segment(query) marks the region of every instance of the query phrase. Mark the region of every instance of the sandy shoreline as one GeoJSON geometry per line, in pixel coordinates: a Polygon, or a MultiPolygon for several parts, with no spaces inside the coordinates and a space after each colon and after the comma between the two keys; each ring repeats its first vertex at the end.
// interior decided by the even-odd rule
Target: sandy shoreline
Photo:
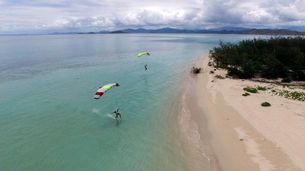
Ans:
{"type": "Polygon", "coordinates": [[[186,162],[188,166],[188,170],[196,171],[203,170],[220,170],[216,159],[208,140],[210,136],[208,130],[205,117],[206,116],[202,115],[202,111],[197,104],[196,91],[194,91],[194,87],[196,87],[196,82],[193,77],[188,77],[186,81],[185,89],[182,98],[182,109],[181,114],[179,118],[179,123],[182,137],[181,140],[183,144],[185,155],[186,162]]]}
{"type": "Polygon", "coordinates": [[[277,96],[273,96],[267,93],[260,93],[245,97],[241,95],[245,86],[258,85],[269,86],[262,83],[229,79],[214,79],[215,74],[208,74],[213,69],[208,66],[208,59],[206,55],[199,64],[203,69],[203,73],[191,78],[187,87],[183,98],[184,104],[183,111],[180,118],[180,124],[183,132],[186,137],[186,142],[190,147],[189,152],[193,162],[191,165],[194,166],[191,170],[230,170],[234,171],[239,170],[305,170],[305,103],[287,99],[277,96]],[[266,108],[260,106],[263,101],[269,101],[273,106],[266,108]],[[189,92],[196,92],[192,94],[189,92]]]}

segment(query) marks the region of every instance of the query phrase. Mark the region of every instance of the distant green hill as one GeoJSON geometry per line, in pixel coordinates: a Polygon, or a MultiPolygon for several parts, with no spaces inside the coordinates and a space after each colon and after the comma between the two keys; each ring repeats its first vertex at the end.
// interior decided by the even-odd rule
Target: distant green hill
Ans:
{"type": "Polygon", "coordinates": [[[179,29],[167,27],[166,28],[154,29],[146,29],[142,28],[132,29],[128,29],[109,31],[88,32],[78,32],[50,33],[53,34],[111,34],[126,33],[124,34],[131,33],[183,33],[202,34],[245,34],[266,35],[305,35],[305,32],[296,31],[292,30],[284,29],[255,29],[251,28],[235,27],[226,27],[211,29],[179,29]]]}
{"type": "Polygon", "coordinates": [[[207,29],[192,29],[194,30],[186,29],[165,28],[157,29],[145,29],[141,28],[137,29],[132,29],[118,30],[110,32],[111,33],[187,33],[208,34],[247,34],[268,35],[305,35],[305,33],[297,31],[285,29],[253,29],[238,27],[239,28],[229,27],[223,27],[225,28],[207,29]]]}
{"type": "Polygon", "coordinates": [[[303,32],[296,31],[285,29],[249,29],[251,30],[247,30],[242,34],[249,34],[266,35],[305,35],[305,33],[303,32]]]}

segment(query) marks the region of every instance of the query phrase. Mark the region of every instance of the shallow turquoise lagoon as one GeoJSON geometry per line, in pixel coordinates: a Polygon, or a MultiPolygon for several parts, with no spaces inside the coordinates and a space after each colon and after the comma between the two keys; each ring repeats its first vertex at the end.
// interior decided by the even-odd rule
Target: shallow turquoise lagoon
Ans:
{"type": "Polygon", "coordinates": [[[206,53],[221,41],[235,42],[254,36],[225,35],[166,34],[102,34],[98,35],[51,35],[29,36],[0,36],[0,170],[7,171],[99,171],[111,171],[122,170],[126,171],[147,170],[187,170],[187,165],[180,141],[179,130],[176,124],[180,109],[181,92],[184,79],[190,68],[201,55],[206,53]],[[116,81],[122,85],[107,92],[100,100],[94,100],[93,95],[99,86],[116,81]],[[122,116],[122,121],[118,123],[109,115],[113,110],[119,106],[122,116]],[[136,52],[146,50],[152,54],[144,58],[136,58],[136,52]],[[148,71],[144,71],[144,64],[148,64],[148,71]]]}

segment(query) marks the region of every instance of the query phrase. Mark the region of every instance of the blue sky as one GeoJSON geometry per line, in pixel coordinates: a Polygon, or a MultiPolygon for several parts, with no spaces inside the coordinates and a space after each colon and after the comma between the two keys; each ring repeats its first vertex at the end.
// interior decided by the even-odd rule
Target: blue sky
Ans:
{"type": "Polygon", "coordinates": [[[245,27],[268,28],[293,28],[305,30],[305,0],[165,0],[156,0],[152,1],[138,0],[54,0],[50,1],[42,0],[0,0],[0,33],[29,33],[79,31],[89,31],[112,30],[128,28],[140,28],[138,27],[151,28],[170,27],[192,29],[199,29],[221,27],[245,27]]]}

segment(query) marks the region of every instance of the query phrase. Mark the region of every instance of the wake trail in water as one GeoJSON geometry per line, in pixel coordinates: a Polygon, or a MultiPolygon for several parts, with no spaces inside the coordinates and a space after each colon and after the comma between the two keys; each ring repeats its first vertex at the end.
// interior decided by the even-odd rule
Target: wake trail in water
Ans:
{"type": "Polygon", "coordinates": [[[109,114],[106,114],[107,117],[112,119],[116,119],[113,114],[107,113],[109,114]]]}
{"type": "Polygon", "coordinates": [[[100,110],[96,108],[94,108],[92,109],[92,113],[93,113],[101,117],[105,117],[110,118],[116,120],[116,119],[113,114],[109,113],[104,114],[100,113],[100,110]]]}

